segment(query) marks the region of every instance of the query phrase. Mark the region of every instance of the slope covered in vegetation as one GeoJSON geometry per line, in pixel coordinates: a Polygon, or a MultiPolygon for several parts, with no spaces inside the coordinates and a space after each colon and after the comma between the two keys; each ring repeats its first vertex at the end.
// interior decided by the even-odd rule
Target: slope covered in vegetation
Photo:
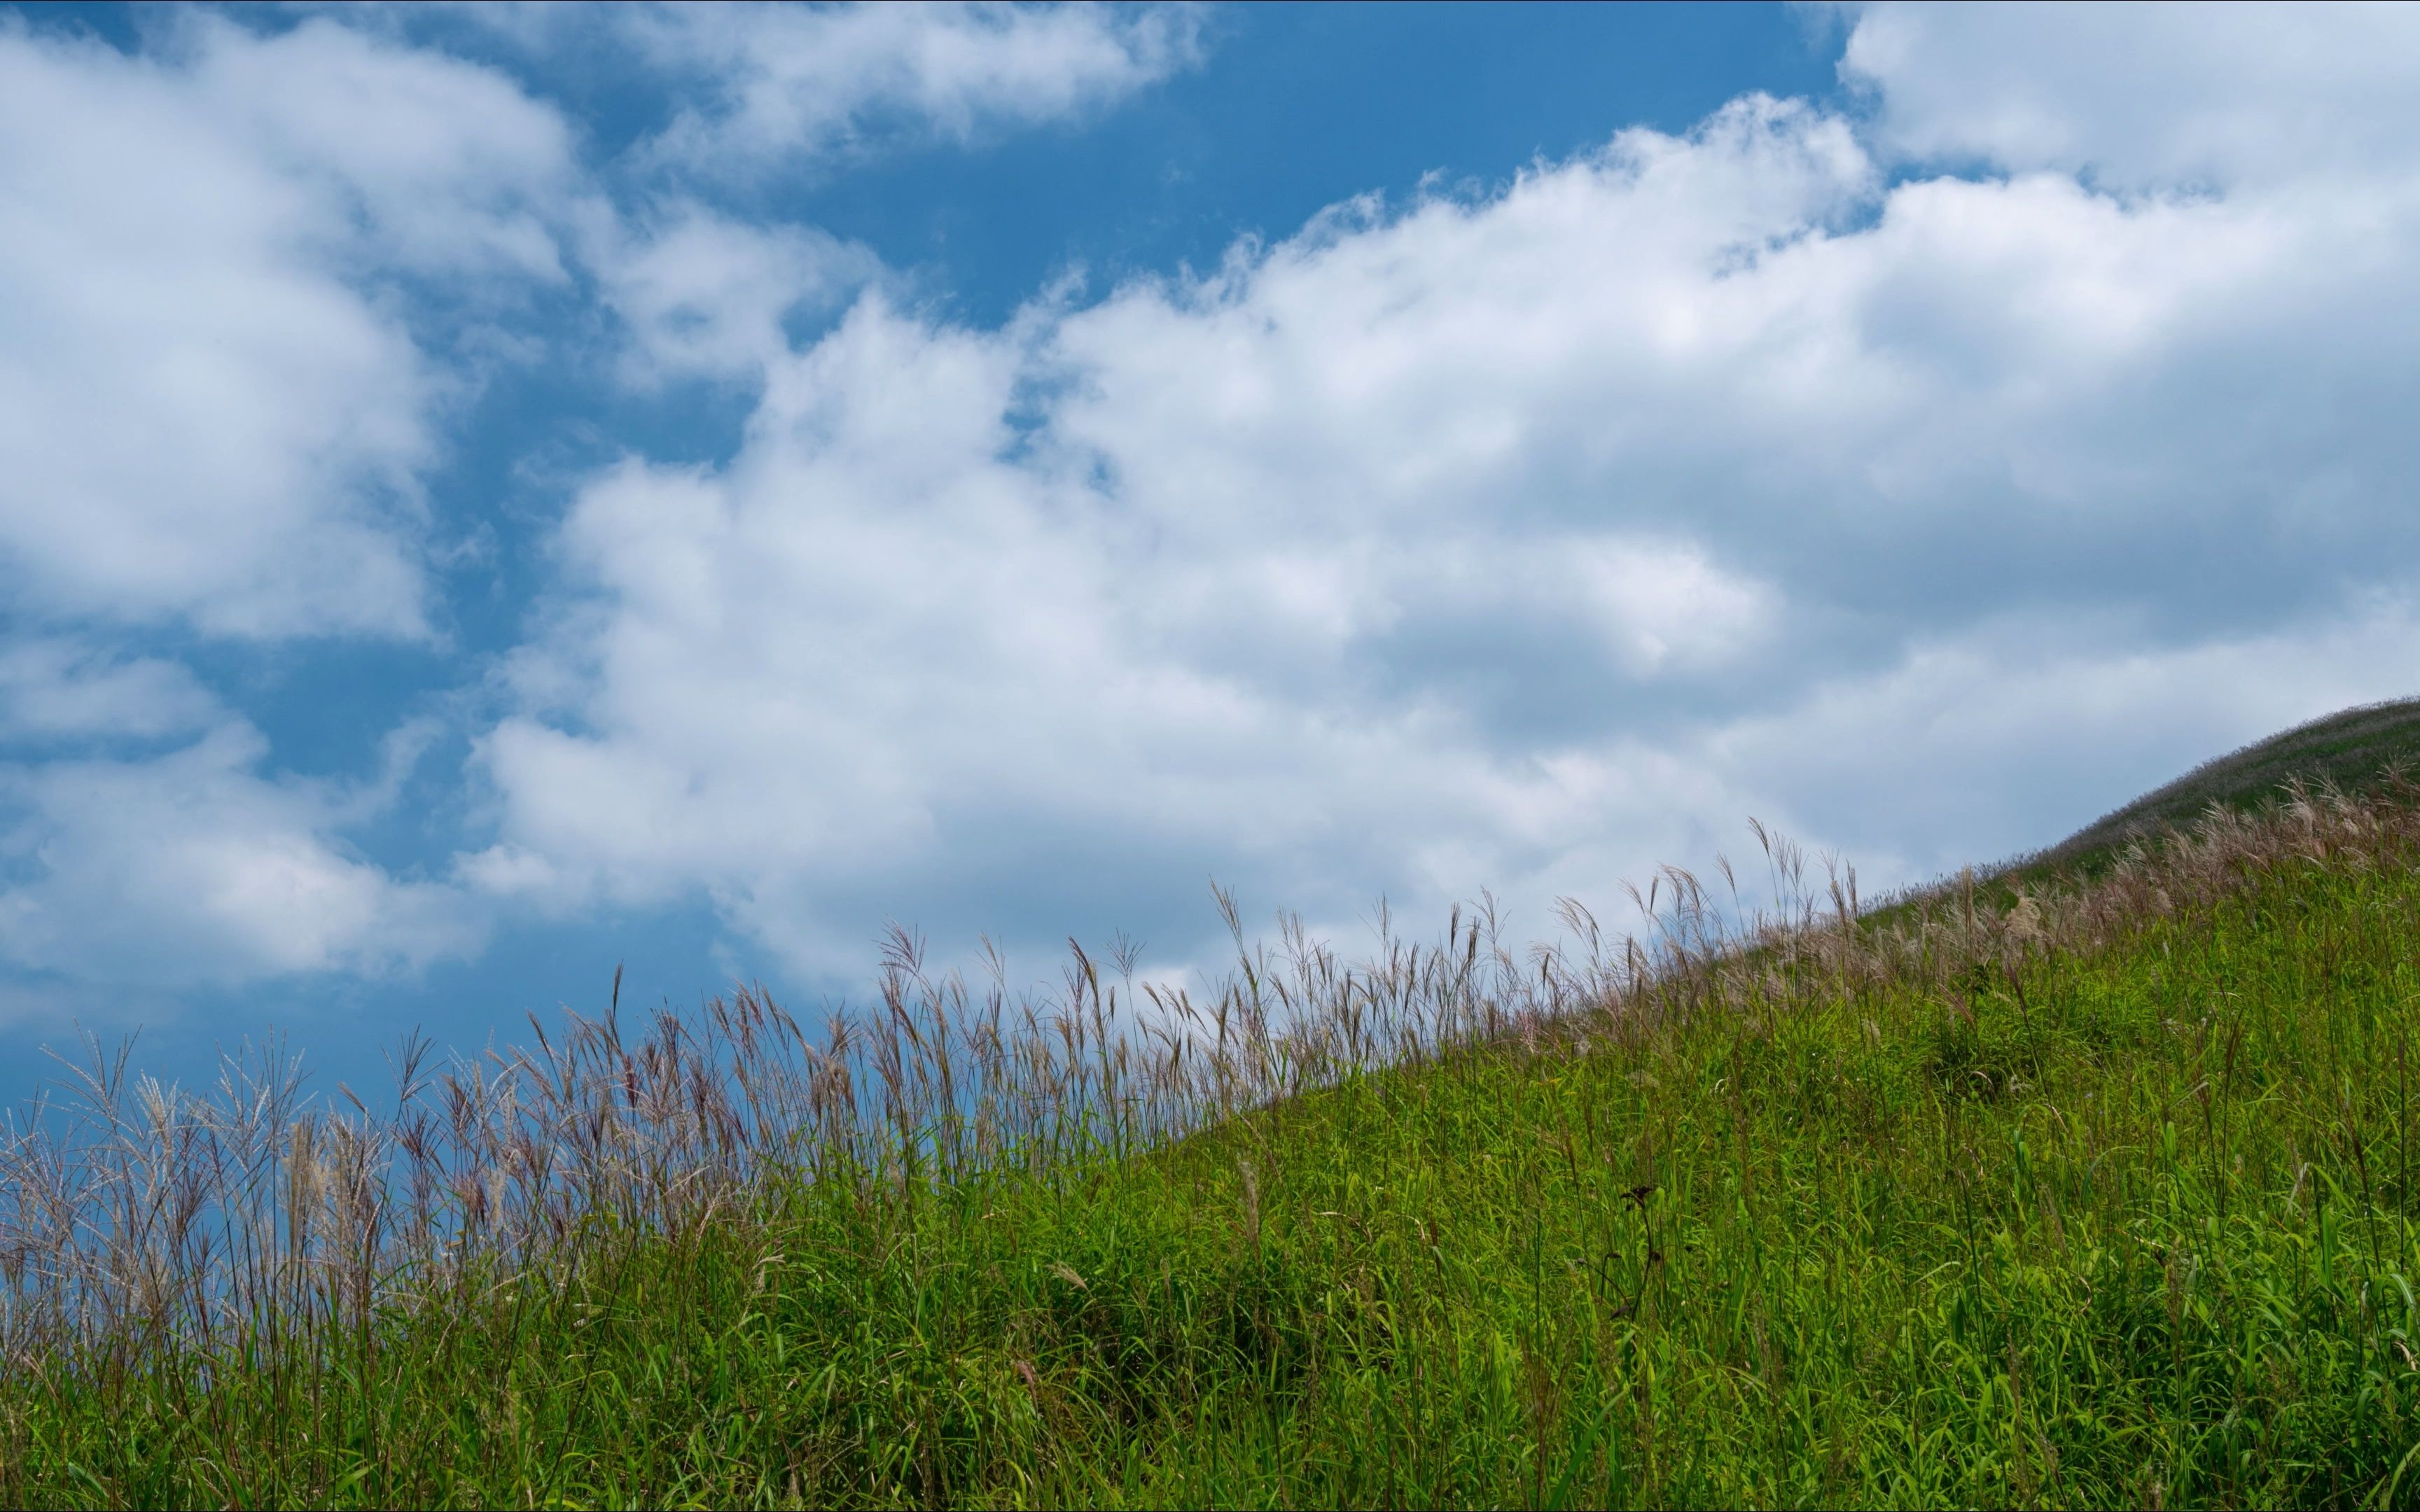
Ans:
{"type": "Polygon", "coordinates": [[[10,1504],[2401,1504],[2420,1493],[2420,1351],[2411,1171],[2420,795],[2394,785],[2248,815],[2225,813],[2090,882],[1996,910],[1955,892],[1861,923],[1777,846],[1772,881],[1788,904],[1730,930],[1691,878],[1667,873],[1652,942],[1603,942],[1575,909],[1563,949],[1517,957],[1482,918],[1352,967],[1299,934],[1247,955],[1215,1002],[1170,998],[1079,955],[1063,999],[1037,1005],[928,977],[901,940],[881,1012],[811,1039],[753,995],[628,1041],[605,1021],[576,1026],[514,1066],[457,1067],[396,1116],[301,1119],[274,1074],[183,1105],[95,1074],[85,1129],[10,1148],[0,1499],[10,1504]]]}
{"type": "Polygon", "coordinates": [[[2193,826],[2214,806],[2244,813],[2278,804],[2292,784],[2361,797],[2389,786],[2392,773],[2420,774],[2420,700],[2403,700],[2356,707],[2300,725],[2211,760],[2092,823],[2067,839],[2016,864],[2030,875],[2063,869],[2098,872],[2127,846],[2193,826]]]}

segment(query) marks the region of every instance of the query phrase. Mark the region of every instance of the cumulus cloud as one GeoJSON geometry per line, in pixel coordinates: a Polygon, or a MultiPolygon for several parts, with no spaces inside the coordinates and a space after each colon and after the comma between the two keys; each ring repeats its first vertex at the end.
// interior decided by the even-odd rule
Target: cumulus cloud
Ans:
{"type": "Polygon", "coordinates": [[[192,733],[215,722],[224,714],[219,702],[183,665],[155,657],[116,656],[92,645],[54,637],[0,643],[0,740],[153,738],[192,733]]]}
{"type": "Polygon", "coordinates": [[[1094,110],[1195,60],[1190,10],[948,7],[616,11],[604,23],[690,101],[628,162],[583,166],[562,119],[500,73],[318,19],[272,37],[198,16],[144,57],[0,27],[1,213],[0,566],[24,626],[0,648],[0,739],[101,747],[0,770],[0,955],[23,969],[139,986],[405,968],[475,951],[497,903],[560,917],[701,895],[803,976],[853,972],[884,916],[1041,941],[1089,920],[1158,933],[1200,924],[1204,873],[1339,921],[1381,891],[1423,908],[1492,886],[1535,919],[1556,891],[1599,899],[1657,859],[1702,857],[1751,813],[1862,858],[1877,882],[2041,841],[2222,747],[2338,705],[2410,690],[2420,520],[2407,506],[2420,386],[2420,164],[2410,153],[2400,12],[2228,13],[2171,37],[2162,12],[1858,10],[1841,70],[1869,99],[1854,115],[1748,95],[1683,135],[1635,130],[1489,192],[1345,202],[1274,245],[1244,241],[1213,271],[1041,294],[1004,329],[969,329],[908,304],[869,252],[808,226],[754,224],[717,193],[896,138],[954,140],[1094,110]],[[377,779],[352,788],[280,776],[262,734],[190,671],[110,635],[171,623],[216,639],[431,636],[422,486],[455,378],[411,318],[541,287],[620,324],[626,380],[741,379],[753,406],[737,455],[706,467],[631,455],[584,481],[548,539],[551,578],[472,745],[481,819],[443,879],[397,876],[343,839],[392,805],[436,727],[398,729],[377,779]]]}
{"type": "Polygon", "coordinates": [[[882,914],[915,905],[968,930],[1042,903],[1164,924],[1209,872],[1335,919],[1381,890],[1434,906],[1489,884],[1530,905],[1705,850],[1751,812],[1876,859],[1885,880],[2052,838],[2199,754],[2330,706],[2400,691],[2412,620],[2392,596],[2420,548],[2408,508],[2420,230],[2396,168],[2351,195],[2191,186],[2118,196],[2054,169],[1894,183],[1852,122],[1804,104],[1747,97],[1682,138],[1637,130],[1486,196],[1345,204],[1277,246],[1242,245],[1210,276],[1134,282],[1089,307],[1039,301],[998,332],[934,324],[869,292],[829,336],[775,359],[740,455],[719,470],[624,464],[582,492],[556,541],[565,584],[511,671],[519,707],[479,743],[500,833],[461,872],[473,884],[566,907],[700,889],[802,970],[841,970],[882,914]]]}
{"type": "Polygon", "coordinates": [[[2133,189],[2183,185],[2218,188],[2412,167],[2420,158],[2412,102],[2420,85],[2420,14],[2403,7],[2350,3],[2249,4],[2215,8],[2186,23],[2154,7],[2075,4],[1931,6],[1894,3],[1857,8],[1839,71],[1877,100],[1876,134],[1888,150],[1916,157],[1979,160],[2002,170],[2087,172],[2102,186],[2133,189]]]}
{"type": "Polygon", "coordinates": [[[281,35],[262,37],[205,14],[180,18],[196,111],[252,142],[271,163],[333,195],[352,212],[338,248],[357,272],[516,272],[550,282],[565,276],[552,226],[574,188],[570,133],[562,118],[503,74],[441,54],[389,45],[324,19],[309,20],[281,35]]]}
{"type": "MultiPolygon", "coordinates": [[[[26,760],[0,770],[12,828],[0,906],[0,955],[18,968],[114,982],[226,982],[289,972],[396,970],[475,948],[458,885],[398,880],[340,838],[383,810],[433,731],[415,722],[393,733],[381,778],[355,791],[281,777],[262,734],[178,662],[136,648],[157,632],[266,647],[310,636],[402,640],[441,651],[429,567],[443,558],[421,488],[477,378],[451,360],[530,347],[510,318],[531,290],[598,301],[627,333],[623,377],[644,389],[675,378],[748,378],[787,357],[790,321],[827,318],[881,270],[872,254],[807,226],[751,225],[675,193],[616,202],[559,113],[504,72],[412,41],[415,24],[357,15],[255,25],[191,9],[165,15],[132,54],[20,20],[0,20],[0,560],[17,621],[0,647],[0,734],[26,760]],[[128,741],[172,743],[167,754],[130,752],[128,741]]],[[[962,7],[833,11],[679,8],[613,13],[598,30],[609,45],[632,45],[692,102],[641,155],[658,167],[746,173],[896,132],[953,140],[1094,109],[1191,61],[1196,21],[1188,10],[962,7]]],[[[486,891],[512,890],[512,863],[466,865],[486,891]]],[[[543,43],[553,19],[517,25],[543,43]]]]}
{"type": "Polygon", "coordinates": [[[2175,777],[2193,764],[2321,714],[2413,692],[2412,668],[2420,667],[2420,600],[2403,593],[2364,596],[2334,611],[2256,634],[2220,634],[2175,645],[2148,644],[2119,633],[2085,634],[2041,617],[2015,617],[1919,643],[1885,669],[1811,686],[1776,707],[1702,733],[1691,754],[1707,770],[1723,774],[1736,801],[1754,801],[1851,850],[1869,877],[1926,878],[1983,859],[2036,849],[2175,777]]]}
{"type": "MultiPolygon", "coordinates": [[[[474,949],[481,932],[448,887],[396,878],[343,844],[340,832],[393,802],[396,771],[359,790],[267,778],[268,742],[180,661],[142,649],[147,631],[260,646],[302,637],[429,638],[428,531],[418,474],[437,455],[439,410],[458,380],[429,358],[411,327],[411,280],[473,308],[565,277],[551,229],[570,191],[568,137],[558,117],[491,70],[374,41],[323,19],[264,36],[203,12],[169,16],[147,52],[127,56],[91,41],[0,22],[0,569],[12,616],[0,648],[0,737],[21,760],[0,767],[0,961],[80,983],[168,989],[302,971],[385,972],[474,949]]],[[[19,979],[7,995],[49,1000],[19,979]]]]}
{"type": "Polygon", "coordinates": [[[16,966],[100,985],[176,986],[236,983],[272,975],[338,970],[375,975],[474,952],[485,928],[456,889],[435,883],[396,879],[333,840],[329,832],[362,798],[318,783],[269,781],[255,774],[269,747],[250,725],[231,720],[170,756],[137,761],[77,760],[0,771],[0,804],[17,812],[0,845],[0,955],[16,966]]]}
{"type": "Polygon", "coordinates": [[[320,633],[420,636],[428,631],[416,472],[433,455],[430,409],[443,385],[394,310],[361,285],[412,270],[560,274],[534,206],[553,193],[566,165],[561,124],[498,76],[455,60],[406,54],[317,20],[268,39],[205,16],[186,16],[165,60],[0,25],[0,570],[22,609],[140,625],[180,619],[208,633],[256,638],[320,633]]]}
{"type": "Polygon", "coordinates": [[[872,251],[808,226],[762,227],[738,222],[694,203],[679,203],[658,215],[644,230],[617,215],[602,218],[584,251],[603,294],[629,334],[624,378],[644,387],[680,377],[752,378],[789,348],[785,323],[791,316],[827,316],[881,270],[872,251]]]}
{"type": "Polygon", "coordinates": [[[691,4],[634,10],[622,18],[626,30],[656,66],[693,77],[704,99],[683,111],[651,146],[655,161],[715,177],[740,177],[844,150],[872,136],[895,132],[966,141],[986,127],[1031,124],[1096,109],[1191,64],[1198,54],[1199,16],[1191,7],[1013,6],[987,4],[776,8],[691,4]]]}

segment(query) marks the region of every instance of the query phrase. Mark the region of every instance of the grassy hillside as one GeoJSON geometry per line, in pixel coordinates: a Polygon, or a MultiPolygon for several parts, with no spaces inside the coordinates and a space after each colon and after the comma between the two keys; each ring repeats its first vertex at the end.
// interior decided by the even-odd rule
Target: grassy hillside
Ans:
{"type": "Polygon", "coordinates": [[[2062,869],[2099,872],[2127,845],[2194,825],[2212,806],[2247,812],[2277,802],[2289,782],[2361,796],[2381,790],[2398,772],[2420,778],[2420,699],[2359,706],[2301,725],[2211,760],[2086,826],[2058,843],[2018,862],[2014,870],[2037,876],[2062,869]]]}
{"type": "Polygon", "coordinates": [[[631,1040],[601,1022],[576,1026],[513,1068],[458,1069],[395,1118],[300,1120],[275,1076],[181,1110],[97,1074],[84,1146],[20,1144],[9,1153],[0,1497],[7,1504],[2404,1504],[2420,1496],[2420,1355],[2411,1148],[2420,813],[2386,794],[2228,819],[2006,913],[1944,897],[1862,929],[1807,896],[1728,936],[1686,876],[1656,889],[1661,933],[1637,949],[1591,937],[1529,959],[1502,948],[1485,918],[1351,967],[1298,934],[1248,954],[1216,1002],[1171,1001],[1079,955],[1061,1001],[1028,1005],[926,974],[902,939],[878,1015],[812,1041],[753,995],[631,1040]]]}

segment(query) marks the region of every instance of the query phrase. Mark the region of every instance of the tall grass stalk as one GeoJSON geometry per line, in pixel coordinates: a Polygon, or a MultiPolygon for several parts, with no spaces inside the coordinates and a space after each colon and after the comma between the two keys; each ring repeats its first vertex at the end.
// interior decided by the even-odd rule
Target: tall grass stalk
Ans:
{"type": "Polygon", "coordinates": [[[0,1141],[0,1500],[14,1504],[430,1503],[1483,1503],[1526,1504],[2397,1502],[2420,1494],[2407,1057],[2420,910],[2420,810],[2401,789],[2359,799],[2304,791],[2265,816],[2222,812],[2088,881],[1998,902],[1965,879],[1871,911],[1841,872],[1760,831],[1772,899],[1761,911],[1669,868],[1638,895],[1644,937],[1615,936],[1569,902],[1559,940],[1516,951],[1486,903],[1423,944],[1382,925],[1372,954],[1350,962],[1291,919],[1263,947],[1221,893],[1235,968],[1201,995],[1137,979],[1134,950],[1072,951],[1061,992],[1012,995],[998,956],[972,984],[895,932],[871,1010],[806,1026],[757,989],[626,1026],[617,1009],[532,1027],[527,1047],[438,1066],[420,1041],[398,1045],[392,1099],[310,1101],[280,1046],[234,1057],[204,1095],[165,1089],[97,1047],[0,1141]]]}

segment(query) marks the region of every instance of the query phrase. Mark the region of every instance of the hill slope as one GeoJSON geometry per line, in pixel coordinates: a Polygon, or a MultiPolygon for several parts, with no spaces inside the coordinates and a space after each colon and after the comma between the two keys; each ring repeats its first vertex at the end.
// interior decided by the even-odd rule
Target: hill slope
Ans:
{"type": "Polygon", "coordinates": [[[2420,778],[2420,698],[2358,706],[2298,726],[2213,759],[2098,820],[2049,848],[2012,864],[2031,874],[2066,867],[2094,872],[2129,842],[2192,826],[2213,806],[2242,812],[2277,800],[2283,788],[2293,779],[2357,795],[2377,791],[2396,769],[2420,778]]]}
{"type": "Polygon", "coordinates": [[[1916,902],[1886,928],[1809,923],[1724,942],[1685,887],[1648,971],[1624,950],[1523,960],[1475,923],[1348,970],[1310,941],[1253,953],[1216,1004],[1156,1007],[1140,1033],[1112,971],[1078,956],[1068,998],[1034,1025],[923,972],[903,939],[882,1014],[785,1083],[767,1044],[803,1042],[757,999],[715,1007],[695,1039],[575,1026],[520,1082],[461,1081],[425,1122],[302,1124],[242,1147],[240,1111],[128,1109],[116,1179],[84,1188],[87,1227],[59,1227],[54,1152],[12,1150],[0,1239],[0,1504],[1489,1504],[1494,1505],[2408,1504],[2420,1480],[2420,1259],[2409,1061],[2420,993],[2420,812],[2381,795],[2212,826],[2004,913],[1948,897],[1916,902]],[[186,1211],[174,1149],[256,1186],[203,1187],[273,1242],[216,1294],[164,1213],[186,1211]],[[382,1147],[411,1157],[386,1206],[347,1162],[382,1147]],[[275,1212],[240,1208],[256,1187],[296,1195],[275,1212]]]}

